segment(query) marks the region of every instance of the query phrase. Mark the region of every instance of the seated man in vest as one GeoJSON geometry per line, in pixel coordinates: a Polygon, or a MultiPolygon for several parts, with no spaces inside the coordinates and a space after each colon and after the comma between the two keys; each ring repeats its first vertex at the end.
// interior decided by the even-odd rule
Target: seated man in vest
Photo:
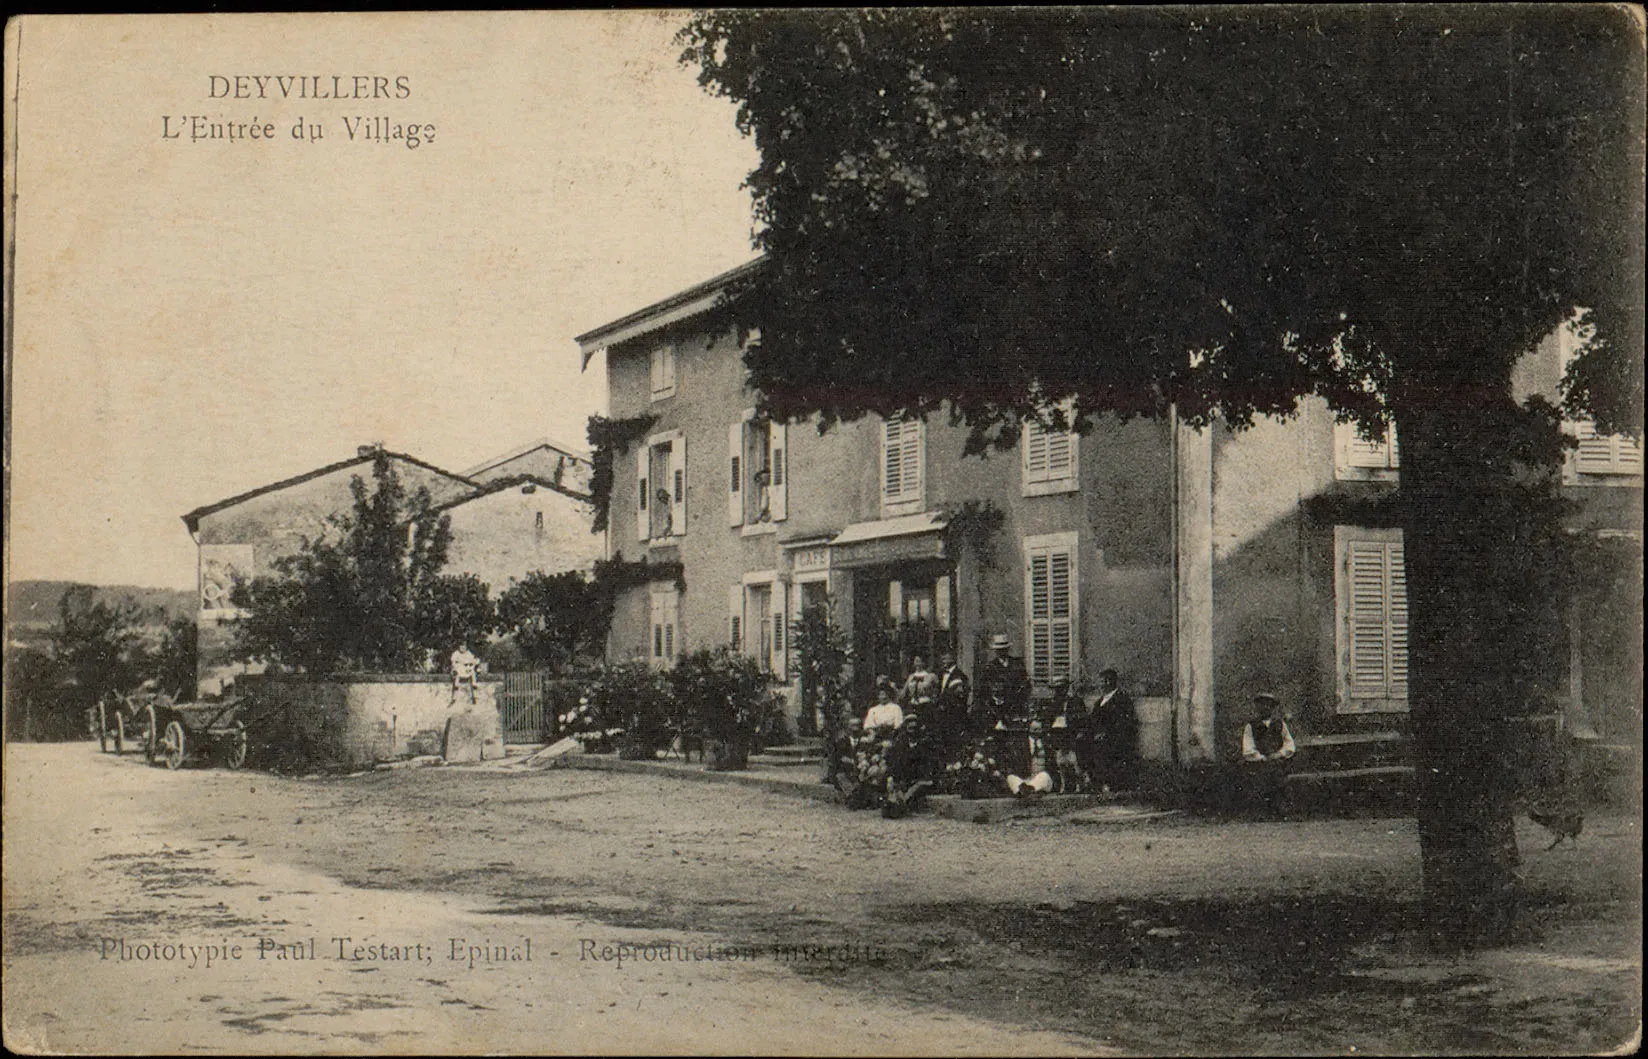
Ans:
{"type": "Polygon", "coordinates": [[[1296,743],[1287,725],[1281,701],[1274,695],[1262,693],[1254,697],[1254,717],[1244,726],[1242,738],[1243,782],[1244,793],[1251,806],[1272,810],[1278,808],[1290,762],[1296,752],[1296,743]]]}

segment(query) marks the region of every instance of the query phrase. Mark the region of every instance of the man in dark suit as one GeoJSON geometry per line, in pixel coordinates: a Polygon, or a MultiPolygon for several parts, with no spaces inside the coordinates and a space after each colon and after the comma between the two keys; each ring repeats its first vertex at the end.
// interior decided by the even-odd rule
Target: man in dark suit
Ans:
{"type": "Polygon", "coordinates": [[[1092,784],[1117,790],[1129,789],[1136,784],[1138,755],[1138,721],[1131,696],[1121,687],[1116,669],[1108,668],[1099,674],[1099,696],[1089,711],[1083,711],[1077,743],[1080,764],[1092,784]]]}
{"type": "Polygon", "coordinates": [[[992,656],[978,671],[978,693],[975,703],[973,729],[981,735],[999,724],[1012,725],[1020,722],[1028,702],[1030,690],[1029,681],[1022,662],[1010,656],[1010,640],[1004,633],[992,637],[990,644],[992,656]]]}

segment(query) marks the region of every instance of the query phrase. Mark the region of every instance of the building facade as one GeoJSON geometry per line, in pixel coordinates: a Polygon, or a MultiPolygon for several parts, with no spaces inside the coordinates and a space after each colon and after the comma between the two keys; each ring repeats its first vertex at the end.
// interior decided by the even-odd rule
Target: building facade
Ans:
{"type": "MultiPolygon", "coordinates": [[[[1255,692],[1281,695],[1300,730],[1326,739],[1399,739],[1405,727],[1407,618],[1401,531],[1364,515],[1395,489],[1401,469],[1398,438],[1364,439],[1313,399],[1291,421],[1262,420],[1249,430],[1193,429],[1172,420],[1099,421],[1084,437],[1028,423],[1015,451],[962,458],[965,431],[943,421],[861,419],[820,434],[811,423],[764,423],[748,388],[727,287],[757,261],[577,337],[586,359],[605,352],[611,418],[650,420],[642,439],[615,459],[609,521],[609,552],[682,565],[684,589],[672,578],[624,593],[615,610],[608,655],[666,665],[684,650],[727,644],[760,660],[789,691],[805,731],[789,625],[805,607],[827,600],[853,640],[856,684],[863,702],[875,675],[904,676],[917,654],[931,664],[947,650],[972,670],[992,634],[1007,633],[1038,687],[1066,675],[1080,683],[1115,667],[1140,707],[1145,755],[1188,763],[1230,759],[1255,692]]],[[[1641,459],[1607,438],[1612,464],[1583,447],[1569,475],[1591,518],[1641,541],[1641,459]]],[[[1562,356],[1558,335],[1527,357],[1527,386],[1556,385],[1546,362],[1562,356]]]]}

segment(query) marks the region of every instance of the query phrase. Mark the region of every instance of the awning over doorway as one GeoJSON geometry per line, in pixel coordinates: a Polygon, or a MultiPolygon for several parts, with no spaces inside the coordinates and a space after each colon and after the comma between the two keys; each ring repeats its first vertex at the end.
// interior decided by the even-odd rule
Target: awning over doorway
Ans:
{"type": "Polygon", "coordinates": [[[915,514],[849,525],[830,542],[830,559],[832,568],[848,568],[907,561],[944,558],[943,529],[946,521],[942,513],[923,512],[915,514]]]}

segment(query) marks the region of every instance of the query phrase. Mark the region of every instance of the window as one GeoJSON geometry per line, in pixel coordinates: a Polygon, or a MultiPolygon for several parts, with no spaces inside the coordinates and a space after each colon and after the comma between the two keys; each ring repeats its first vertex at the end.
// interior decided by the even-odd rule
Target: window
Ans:
{"type": "MultiPolygon", "coordinates": [[[[1052,430],[1033,418],[1025,421],[1021,444],[1023,459],[1023,494],[1029,496],[1077,491],[1079,484],[1079,436],[1072,430],[1052,430]]],[[[1071,410],[1066,404],[1061,410],[1068,416],[1071,410]]]]}
{"type": "Polygon", "coordinates": [[[923,505],[924,424],[921,420],[906,417],[885,421],[883,428],[881,488],[883,515],[908,513],[921,510],[923,505]]]}
{"type": "Polygon", "coordinates": [[[686,438],[678,430],[650,437],[647,444],[637,449],[636,527],[638,540],[661,540],[684,535],[687,528],[686,438]]]}
{"type": "Polygon", "coordinates": [[[1382,474],[1378,472],[1394,472],[1399,466],[1399,453],[1394,422],[1388,425],[1382,438],[1371,440],[1363,436],[1356,423],[1335,423],[1335,457],[1336,477],[1342,480],[1351,479],[1393,478],[1395,473],[1382,474]]]}
{"type": "Polygon", "coordinates": [[[673,345],[666,344],[651,348],[649,355],[649,386],[651,401],[673,396],[675,390],[676,357],[673,345]]]}
{"type": "Polygon", "coordinates": [[[672,666],[680,648],[679,625],[679,595],[674,586],[654,586],[651,593],[651,632],[650,657],[653,665],[662,668],[672,666]]]}
{"type": "Polygon", "coordinates": [[[1340,526],[1335,527],[1337,635],[1339,711],[1347,713],[1407,710],[1407,667],[1408,616],[1402,536],[1399,529],[1369,529],[1340,526]]]}
{"type": "Polygon", "coordinates": [[[755,421],[753,408],[740,423],[730,424],[728,434],[728,516],[730,525],[752,527],[784,520],[787,516],[787,428],[785,424],[755,421]]]}
{"type": "Polygon", "coordinates": [[[788,641],[787,589],[772,571],[746,575],[746,580],[732,589],[729,595],[728,633],[733,649],[756,660],[761,669],[772,674],[781,681],[786,680],[788,641]]]}
{"type": "Polygon", "coordinates": [[[1025,628],[1026,660],[1031,681],[1037,684],[1047,684],[1061,677],[1073,677],[1079,664],[1077,534],[1070,532],[1025,538],[1025,628]]]}
{"type": "Polygon", "coordinates": [[[1571,455],[1573,472],[1584,475],[1641,475],[1643,471],[1641,445],[1628,435],[1600,435],[1592,421],[1583,420],[1567,424],[1568,429],[1578,440],[1578,449],[1571,455]]]}
{"type": "MultiPolygon", "coordinates": [[[[1578,440],[1578,449],[1569,453],[1565,477],[1571,482],[1580,475],[1619,476],[1639,476],[1643,474],[1641,443],[1627,435],[1601,435],[1592,420],[1568,420],[1563,429],[1578,440]]],[[[1572,361],[1579,353],[1587,336],[1581,335],[1574,322],[1570,320],[1558,329],[1559,372],[1564,376],[1572,361]]]]}

